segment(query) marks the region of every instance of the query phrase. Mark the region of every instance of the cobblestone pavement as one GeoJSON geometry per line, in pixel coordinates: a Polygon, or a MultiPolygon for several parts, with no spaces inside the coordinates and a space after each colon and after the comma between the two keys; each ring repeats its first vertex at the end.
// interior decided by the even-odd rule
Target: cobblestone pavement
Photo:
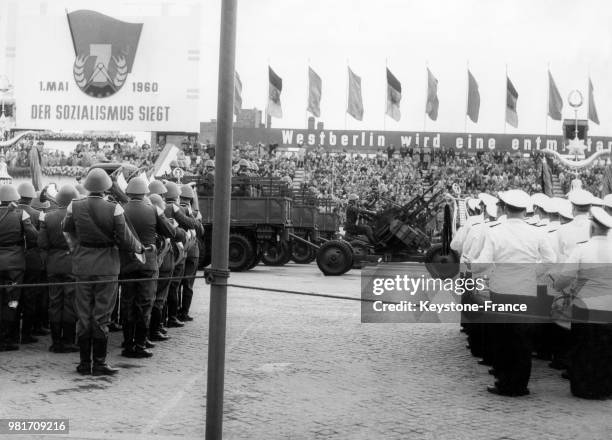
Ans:
{"type": "MultiPolygon", "coordinates": [[[[491,381],[485,367],[477,365],[465,350],[465,340],[454,324],[360,324],[360,302],[231,288],[229,296],[224,434],[227,439],[536,439],[609,439],[612,428],[612,401],[585,401],[571,397],[568,384],[542,362],[535,361],[529,396],[515,399],[492,396],[484,389],[491,381]]],[[[208,287],[198,279],[193,308],[194,321],[182,329],[171,329],[172,340],[158,345],[149,361],[120,358],[120,336],[113,333],[110,361],[123,369],[116,378],[81,377],[74,371],[79,355],[58,355],[47,352],[48,340],[24,348],[16,353],[0,353],[0,417],[70,418],[71,439],[195,439],[204,437],[206,357],[208,324],[208,287]]],[[[230,283],[359,297],[359,270],[337,278],[322,277],[314,264],[307,266],[289,265],[280,269],[261,266],[248,273],[232,274],[230,283]]],[[[4,436],[12,439],[42,437],[4,436]]]]}

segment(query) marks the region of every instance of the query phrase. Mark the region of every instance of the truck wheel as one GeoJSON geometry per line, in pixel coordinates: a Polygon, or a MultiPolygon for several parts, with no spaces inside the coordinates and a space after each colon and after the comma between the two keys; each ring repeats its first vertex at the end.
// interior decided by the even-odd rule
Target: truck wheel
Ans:
{"type": "Polygon", "coordinates": [[[271,266],[281,266],[287,263],[291,257],[288,242],[282,241],[276,245],[269,245],[266,250],[263,254],[261,259],[264,264],[271,266]]]}
{"type": "Polygon", "coordinates": [[[427,252],[424,259],[426,268],[432,277],[442,279],[452,278],[458,274],[460,269],[459,260],[459,256],[457,252],[451,249],[448,253],[443,252],[443,246],[440,244],[435,244],[427,252]]]}
{"type": "Polygon", "coordinates": [[[261,249],[257,249],[257,250],[254,255],[253,261],[250,264],[248,268],[248,270],[249,270],[255,267],[260,263],[262,258],[263,252],[261,249]]]}
{"type": "Polygon", "coordinates": [[[336,276],[344,274],[351,269],[353,261],[353,255],[350,247],[346,243],[339,240],[334,240],[324,243],[318,250],[316,258],[317,264],[320,270],[326,275],[336,276]]]}
{"type": "Polygon", "coordinates": [[[300,264],[308,264],[313,261],[316,256],[314,249],[310,246],[302,242],[294,241],[291,248],[292,259],[295,263],[300,264]]]}
{"type": "Polygon", "coordinates": [[[254,258],[254,250],[251,242],[245,235],[232,233],[229,238],[229,256],[228,260],[229,269],[236,272],[248,270],[254,258]]]}

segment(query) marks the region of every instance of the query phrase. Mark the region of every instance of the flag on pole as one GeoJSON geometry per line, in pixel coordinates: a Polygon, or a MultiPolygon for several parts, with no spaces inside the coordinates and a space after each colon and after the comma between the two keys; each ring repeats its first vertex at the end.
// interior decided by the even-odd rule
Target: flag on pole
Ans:
{"type": "Polygon", "coordinates": [[[543,193],[550,197],[554,197],[553,190],[553,183],[551,170],[549,166],[546,158],[542,158],[542,165],[541,184],[543,193]]]}
{"type": "Polygon", "coordinates": [[[268,104],[266,110],[266,114],[276,118],[282,118],[282,109],[281,105],[280,96],[282,89],[282,80],[269,66],[269,95],[268,104]]]}
{"type": "Polygon", "coordinates": [[[364,112],[362,99],[361,86],[361,78],[352,72],[350,68],[348,68],[349,89],[348,98],[347,109],[347,113],[357,120],[362,121],[364,112]]]}
{"type": "Polygon", "coordinates": [[[322,81],[318,74],[311,68],[309,66],[309,86],[308,105],[307,110],[311,113],[316,117],[320,117],[320,104],[322,92],[322,81]]]}
{"type": "Polygon", "coordinates": [[[594,91],[591,79],[589,77],[589,91],[588,114],[588,119],[595,123],[599,125],[600,123],[597,111],[594,100],[594,95],[593,93],[594,91]]]}
{"type": "Polygon", "coordinates": [[[606,166],[603,177],[602,188],[601,197],[603,197],[611,193],[612,193],[612,164],[610,164],[606,166]]]}
{"type": "Polygon", "coordinates": [[[506,122],[516,128],[518,127],[518,120],[517,107],[518,93],[509,78],[507,76],[507,87],[506,114],[506,122]]]}
{"type": "Polygon", "coordinates": [[[548,72],[549,83],[548,106],[548,115],[551,119],[560,121],[562,118],[563,101],[561,96],[555,83],[550,70],[548,72]]]}
{"type": "Polygon", "coordinates": [[[427,67],[428,79],[428,86],[426,108],[425,110],[430,119],[434,121],[437,119],[438,114],[439,102],[437,94],[438,81],[427,67]]]}
{"type": "Polygon", "coordinates": [[[386,69],[387,83],[387,92],[386,115],[397,121],[399,121],[401,117],[400,107],[401,95],[401,84],[388,68],[386,69]]]}
{"type": "Polygon", "coordinates": [[[235,71],[234,86],[234,114],[238,117],[242,106],[242,99],[241,95],[242,91],[242,84],[238,72],[235,71]]]}
{"type": "Polygon", "coordinates": [[[478,84],[474,77],[468,69],[468,93],[467,114],[471,121],[476,123],[478,122],[480,103],[480,97],[478,84]]]}

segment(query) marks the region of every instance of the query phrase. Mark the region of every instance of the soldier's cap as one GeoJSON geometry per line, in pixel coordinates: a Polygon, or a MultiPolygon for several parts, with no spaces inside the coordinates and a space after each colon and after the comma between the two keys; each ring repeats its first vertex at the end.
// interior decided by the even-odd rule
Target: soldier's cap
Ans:
{"type": "Polygon", "coordinates": [[[470,198],[466,200],[466,204],[469,209],[474,210],[478,209],[480,205],[480,200],[478,199],[470,198]]]}
{"type": "Polygon", "coordinates": [[[359,199],[358,195],[353,193],[348,196],[348,200],[351,201],[357,201],[359,199]]]}
{"type": "Polygon", "coordinates": [[[164,202],[161,196],[161,195],[154,193],[149,195],[149,198],[151,202],[154,206],[161,208],[159,209],[164,209],[164,202]]]}
{"type": "Polygon", "coordinates": [[[213,160],[209,159],[205,161],[204,166],[208,168],[209,167],[215,168],[215,164],[213,160]]]}
{"type": "Polygon", "coordinates": [[[572,204],[568,201],[570,200],[559,198],[554,198],[554,200],[557,205],[557,211],[559,215],[567,219],[572,219],[574,218],[572,208],[572,204]]]}
{"type": "Polygon", "coordinates": [[[587,206],[593,204],[593,195],[588,191],[581,189],[577,189],[572,191],[568,194],[568,200],[573,204],[579,206],[587,206]]]}
{"type": "Polygon", "coordinates": [[[192,199],[195,197],[193,189],[189,185],[183,184],[180,189],[181,192],[180,195],[181,198],[192,199]]]}
{"type": "Polygon", "coordinates": [[[612,217],[607,213],[600,207],[595,206],[590,209],[590,212],[593,220],[600,225],[607,229],[612,228],[612,217]]]}
{"type": "Polygon", "coordinates": [[[141,195],[145,195],[148,191],[148,187],[147,183],[145,179],[141,177],[135,177],[130,180],[125,190],[126,194],[141,195]]]}
{"type": "Polygon", "coordinates": [[[249,163],[248,162],[246,159],[241,159],[238,164],[239,167],[246,166],[244,167],[249,167],[249,163]]]}
{"type": "Polygon", "coordinates": [[[545,212],[549,214],[553,214],[558,213],[558,204],[555,200],[551,198],[547,198],[542,204],[543,205],[539,205],[545,212]]]}
{"type": "Polygon", "coordinates": [[[17,186],[17,191],[20,197],[24,198],[28,198],[32,199],[36,198],[36,192],[34,187],[32,183],[28,182],[23,182],[17,186]]]}
{"type": "Polygon", "coordinates": [[[0,202],[13,202],[18,201],[20,197],[17,191],[12,185],[8,184],[0,185],[0,202]]]}
{"type": "Polygon", "coordinates": [[[531,200],[529,195],[525,192],[517,189],[513,189],[500,193],[500,198],[505,204],[516,208],[528,210],[531,206],[531,200]]]}
{"type": "Polygon", "coordinates": [[[603,199],[603,206],[610,208],[612,208],[612,194],[607,194],[603,199]]]}
{"type": "Polygon", "coordinates": [[[532,195],[531,196],[531,201],[533,206],[536,207],[544,208],[545,203],[549,200],[549,198],[546,194],[540,193],[536,193],[532,195]]]}
{"type": "Polygon", "coordinates": [[[165,184],[167,192],[165,194],[165,198],[168,199],[176,199],[180,194],[180,190],[177,184],[169,181],[165,184]]]}
{"type": "Polygon", "coordinates": [[[152,180],[149,184],[148,188],[150,193],[154,194],[162,195],[168,192],[165,185],[161,181],[157,180],[152,180]]]}
{"type": "Polygon", "coordinates": [[[487,193],[479,193],[478,195],[478,199],[479,199],[485,203],[485,205],[489,203],[494,199],[496,204],[497,202],[497,198],[487,193]]]}
{"type": "Polygon", "coordinates": [[[95,168],[90,170],[85,179],[83,183],[84,188],[90,192],[95,192],[100,193],[106,191],[112,187],[112,180],[104,170],[100,168],[95,168]]]}
{"type": "Polygon", "coordinates": [[[496,203],[489,203],[487,204],[486,205],[486,212],[488,216],[495,218],[497,218],[498,212],[498,207],[496,203]]]}
{"type": "Polygon", "coordinates": [[[58,191],[56,198],[56,203],[61,207],[65,207],[69,205],[73,199],[77,199],[79,197],[79,193],[73,185],[67,184],[61,187],[58,191]]]}
{"type": "Polygon", "coordinates": [[[599,206],[599,207],[603,206],[603,200],[601,198],[594,196],[593,197],[592,205],[595,206],[599,206]]]}

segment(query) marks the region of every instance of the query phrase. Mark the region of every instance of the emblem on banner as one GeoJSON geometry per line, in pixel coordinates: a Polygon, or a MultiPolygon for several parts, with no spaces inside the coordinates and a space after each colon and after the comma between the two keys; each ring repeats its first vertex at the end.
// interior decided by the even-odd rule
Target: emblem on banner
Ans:
{"type": "Polygon", "coordinates": [[[68,21],[75,52],[75,61],[73,67],[73,73],[76,84],[83,92],[92,97],[101,98],[113,95],[123,87],[132,68],[142,28],[142,23],[127,23],[94,11],[80,10],[68,14],[68,21]]]}

